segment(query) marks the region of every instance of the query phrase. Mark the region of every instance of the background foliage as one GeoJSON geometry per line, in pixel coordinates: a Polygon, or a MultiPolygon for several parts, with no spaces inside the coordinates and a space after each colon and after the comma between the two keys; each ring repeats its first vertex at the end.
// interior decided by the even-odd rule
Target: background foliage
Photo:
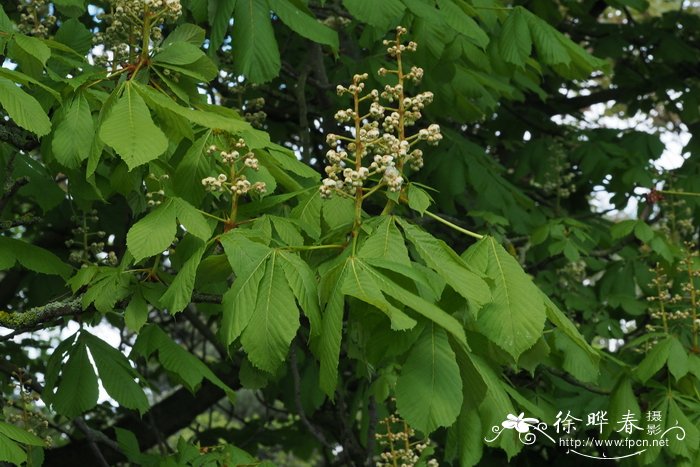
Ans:
{"type": "MultiPolygon", "coordinates": [[[[510,433],[489,444],[482,440],[511,413],[553,421],[558,411],[607,411],[611,421],[628,412],[663,411],[664,428],[675,420],[686,429],[686,441],[648,450],[628,463],[697,466],[700,439],[697,217],[700,170],[694,133],[700,128],[698,62],[700,20],[695,3],[633,0],[529,1],[508,4],[495,0],[193,0],[33,1],[4,2],[0,11],[0,182],[0,323],[2,327],[0,461],[33,465],[238,465],[373,465],[381,452],[395,453],[395,430],[414,441],[415,465],[462,465],[516,463],[573,462],[563,449],[543,443],[527,449],[510,433]],[[433,103],[421,110],[424,123],[441,125],[440,145],[423,145],[422,170],[403,169],[398,191],[387,190],[388,176],[370,175],[367,187],[325,198],[319,193],[330,133],[360,138],[334,117],[349,101],[335,86],[365,83],[367,90],[396,84],[375,70],[397,66],[385,47],[400,23],[419,47],[403,64],[426,70],[420,87],[407,87],[408,96],[431,90],[433,103]],[[662,138],[681,132],[689,136],[681,166],[661,170],[662,138]],[[606,128],[609,116],[617,117],[620,128],[606,128]]],[[[589,448],[588,454],[614,456],[620,452],[589,448]]],[[[611,426],[602,437],[618,437],[611,426]]]]}

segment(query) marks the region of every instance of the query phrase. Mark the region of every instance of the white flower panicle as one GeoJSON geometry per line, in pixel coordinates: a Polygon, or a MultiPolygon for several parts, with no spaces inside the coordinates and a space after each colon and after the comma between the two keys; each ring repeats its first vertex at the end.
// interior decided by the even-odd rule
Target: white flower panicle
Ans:
{"type": "Polygon", "coordinates": [[[245,140],[239,139],[231,145],[238,149],[225,150],[221,149],[215,145],[210,145],[205,152],[209,155],[214,156],[218,153],[222,165],[229,168],[229,175],[221,173],[215,177],[211,176],[203,178],[201,182],[207,191],[214,192],[227,192],[236,195],[241,196],[252,192],[260,194],[266,193],[267,189],[265,182],[259,182],[251,183],[242,172],[247,169],[255,171],[259,170],[259,161],[256,157],[254,152],[250,151],[246,151],[242,156],[241,153],[246,147],[245,140]]]}
{"type": "Polygon", "coordinates": [[[388,55],[396,59],[397,69],[379,68],[378,73],[381,77],[396,76],[396,83],[386,84],[382,90],[373,89],[365,91],[368,73],[356,74],[349,86],[338,85],[335,90],[339,96],[349,94],[353,99],[353,106],[336,112],[335,120],[347,127],[353,127],[352,138],[331,134],[326,135],[326,142],[332,148],[325,154],[328,164],[325,168],[326,177],[319,188],[322,197],[329,197],[334,193],[353,196],[360,190],[367,190],[368,183],[397,193],[406,183],[406,169],[417,171],[424,166],[423,151],[414,146],[424,141],[430,145],[437,145],[442,138],[439,125],[432,124],[409,135],[407,129],[416,125],[423,115],[422,110],[433,101],[434,95],[429,90],[412,96],[406,94],[405,83],[410,82],[419,83],[424,75],[424,69],[412,65],[409,72],[404,73],[401,59],[402,53],[415,51],[418,45],[412,41],[405,44],[400,37],[407,33],[405,28],[397,27],[395,40],[384,40],[388,55]],[[369,166],[362,165],[366,158],[370,159],[369,166]]]}
{"type": "MultiPolygon", "coordinates": [[[[104,32],[99,32],[93,36],[93,43],[103,45],[114,53],[114,64],[126,59],[129,55],[130,50],[143,42],[144,29],[155,44],[162,40],[162,28],[164,24],[176,21],[182,15],[182,6],[180,0],[110,0],[112,8],[109,12],[99,14],[98,18],[108,24],[104,32]],[[148,11],[149,22],[147,26],[144,19],[148,11]]],[[[109,54],[103,54],[95,58],[96,61],[106,62],[109,54]]],[[[176,76],[172,77],[177,80],[176,76]]]]}

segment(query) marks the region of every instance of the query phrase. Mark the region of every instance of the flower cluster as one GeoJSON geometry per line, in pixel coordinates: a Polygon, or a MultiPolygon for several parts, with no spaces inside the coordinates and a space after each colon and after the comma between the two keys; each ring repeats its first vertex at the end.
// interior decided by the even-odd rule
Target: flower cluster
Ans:
{"type": "Polygon", "coordinates": [[[369,78],[367,73],[354,75],[352,82],[349,86],[338,85],[336,89],[338,96],[349,95],[353,97],[353,106],[335,112],[335,120],[351,131],[352,138],[334,134],[327,134],[326,142],[332,148],[325,154],[328,164],[325,168],[326,177],[319,188],[322,197],[329,197],[334,193],[352,196],[366,189],[371,182],[375,188],[386,187],[389,192],[400,192],[406,181],[407,169],[417,171],[423,167],[423,150],[414,147],[422,142],[432,145],[438,144],[442,138],[439,125],[435,124],[409,133],[409,129],[421,119],[423,109],[433,101],[433,93],[428,91],[411,96],[406,94],[405,84],[409,82],[418,83],[424,77],[424,69],[414,66],[404,73],[401,57],[403,53],[416,51],[417,44],[411,41],[406,44],[401,39],[406,32],[405,28],[397,27],[395,39],[384,41],[388,55],[396,59],[396,69],[379,68],[379,77],[396,76],[396,83],[386,84],[382,90],[373,89],[366,91],[366,82],[369,78]]]}
{"type": "MultiPolygon", "coordinates": [[[[379,422],[384,426],[385,434],[377,433],[375,437],[384,450],[379,456],[379,461],[375,463],[377,467],[387,467],[401,465],[401,466],[412,467],[418,464],[425,455],[429,454],[428,448],[430,444],[430,440],[420,441],[416,442],[411,440],[415,435],[415,431],[404,421],[394,415],[390,415],[379,422]],[[399,429],[395,429],[397,425],[399,429]]],[[[428,459],[425,465],[432,467],[436,467],[440,464],[434,459],[428,459]]]]}
{"type": "MultiPolygon", "coordinates": [[[[162,39],[162,28],[165,23],[169,23],[178,19],[182,13],[182,6],[179,0],[111,0],[111,12],[99,14],[98,18],[107,23],[106,31],[97,33],[92,39],[95,44],[103,44],[114,53],[114,63],[125,59],[131,53],[135,53],[136,46],[143,43],[144,32],[156,43],[162,39]]],[[[95,57],[95,61],[107,61],[108,54],[104,53],[95,57]]]]}
{"type": "Polygon", "coordinates": [[[56,17],[50,11],[49,6],[50,2],[47,0],[30,0],[18,2],[18,9],[20,13],[20,21],[18,26],[21,33],[37,37],[47,38],[51,30],[56,23],[56,17]]]}
{"type": "Polygon", "coordinates": [[[241,196],[252,192],[263,194],[268,190],[264,182],[257,182],[251,183],[246,176],[242,172],[246,169],[250,169],[254,171],[258,171],[260,166],[257,158],[254,152],[247,150],[247,146],[244,139],[240,138],[231,144],[229,149],[223,149],[214,144],[210,145],[206,152],[210,155],[218,155],[222,165],[229,168],[229,174],[219,173],[216,177],[210,176],[200,180],[207,191],[214,192],[227,192],[234,195],[241,196]]]}

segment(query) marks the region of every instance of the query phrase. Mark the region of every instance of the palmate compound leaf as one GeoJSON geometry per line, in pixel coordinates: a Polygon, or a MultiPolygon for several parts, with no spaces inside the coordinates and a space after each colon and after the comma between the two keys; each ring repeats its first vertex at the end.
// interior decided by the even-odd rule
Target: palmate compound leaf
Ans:
{"type": "Polygon", "coordinates": [[[507,351],[515,360],[542,336],[546,314],[544,301],[541,292],[523,270],[517,261],[491,237],[484,237],[465,252],[463,256],[466,262],[488,276],[493,282],[492,301],[484,306],[479,312],[477,319],[479,331],[500,347],[507,351]]]}
{"type": "Polygon", "coordinates": [[[427,435],[439,427],[446,427],[452,425],[459,415],[463,400],[461,376],[454,351],[451,349],[446,332],[433,323],[427,327],[410,352],[402,368],[401,373],[396,385],[396,403],[399,414],[413,427],[427,435]]]}
{"type": "Polygon", "coordinates": [[[106,392],[122,406],[131,409],[137,410],[142,414],[148,410],[149,403],[143,390],[135,379],[144,380],[132,367],[124,354],[92,334],[82,331],[79,339],[86,344],[98,370],[100,380],[106,392]]]}
{"type": "Polygon", "coordinates": [[[223,316],[220,334],[226,346],[239,337],[252,365],[269,373],[274,371],[285,359],[290,345],[299,326],[299,308],[303,311],[310,321],[312,338],[320,334],[322,325],[315,277],[309,266],[295,254],[282,250],[276,250],[251,240],[241,231],[233,230],[220,238],[222,245],[236,276],[232,286],[223,296],[223,316]]]}
{"type": "Polygon", "coordinates": [[[71,419],[94,407],[97,403],[99,391],[97,377],[88,356],[87,348],[84,342],[78,342],[69,350],[67,362],[61,368],[61,381],[55,394],[51,397],[54,409],[60,414],[71,419]]]}
{"type": "Polygon", "coordinates": [[[132,226],[127,234],[127,245],[136,262],[148,257],[159,254],[166,250],[172,242],[177,232],[177,221],[184,226],[187,231],[198,238],[205,241],[209,240],[212,231],[204,216],[194,207],[182,199],[174,197],[167,200],[132,226]]]}
{"type": "Polygon", "coordinates": [[[254,366],[272,374],[286,359],[289,347],[299,327],[299,310],[296,304],[294,295],[287,281],[280,256],[277,252],[273,252],[268,259],[265,266],[265,272],[259,285],[256,304],[247,326],[243,330],[241,337],[241,343],[250,361],[254,366]]]}
{"type": "Polygon", "coordinates": [[[26,242],[8,237],[0,237],[0,271],[13,267],[17,261],[24,267],[33,271],[45,274],[58,275],[66,278],[71,272],[71,267],[67,264],[63,263],[59,258],[49,251],[26,242]]]}
{"type": "Polygon", "coordinates": [[[223,314],[220,332],[220,337],[227,346],[239,337],[248,324],[256,306],[260,283],[264,274],[267,260],[272,253],[272,249],[266,246],[248,239],[237,230],[233,230],[220,237],[220,241],[223,248],[236,277],[231,288],[223,295],[223,314]]]}
{"type": "Polygon", "coordinates": [[[129,81],[125,84],[123,93],[103,122],[99,131],[99,136],[102,141],[113,148],[125,162],[130,170],[157,158],[167,150],[168,141],[165,135],[154,123],[151,117],[150,112],[143,99],[133,88],[133,84],[129,81]]]}
{"type": "Polygon", "coordinates": [[[133,347],[133,352],[147,359],[157,351],[159,361],[166,370],[176,375],[190,392],[195,393],[204,378],[224,391],[231,401],[236,397],[234,391],[212,372],[209,367],[183,347],[173,341],[162,329],[154,325],[147,325],[142,328],[133,347]]]}
{"type": "Polygon", "coordinates": [[[470,264],[461,258],[446,244],[425,231],[399,218],[397,219],[404,231],[407,240],[412,243],[416,251],[425,264],[436,272],[458,293],[469,301],[472,309],[476,309],[491,300],[491,295],[488,285],[474,270],[470,264]]]}

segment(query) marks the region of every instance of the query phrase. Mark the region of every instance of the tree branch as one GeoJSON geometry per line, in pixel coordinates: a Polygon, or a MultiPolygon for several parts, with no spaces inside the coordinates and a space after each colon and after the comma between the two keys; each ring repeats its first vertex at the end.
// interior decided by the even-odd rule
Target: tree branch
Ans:
{"type": "MultiPolygon", "coordinates": [[[[53,302],[21,312],[9,312],[0,310],[0,326],[22,332],[28,330],[33,329],[40,325],[44,324],[57,318],[76,315],[84,312],[81,302],[80,297],[76,297],[69,300],[53,302]]],[[[0,339],[5,341],[7,336],[2,336],[0,339]]]]}

